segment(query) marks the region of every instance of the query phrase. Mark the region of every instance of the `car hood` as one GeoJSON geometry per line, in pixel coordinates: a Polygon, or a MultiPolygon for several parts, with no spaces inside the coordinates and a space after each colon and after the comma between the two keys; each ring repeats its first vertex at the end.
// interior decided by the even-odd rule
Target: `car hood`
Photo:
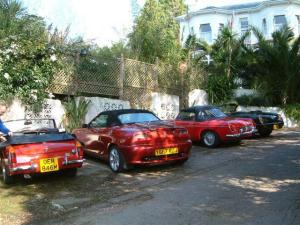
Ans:
{"type": "Polygon", "coordinates": [[[223,125],[234,124],[242,126],[249,126],[254,125],[253,120],[250,118],[237,118],[226,117],[222,118],[213,119],[206,121],[208,124],[213,125],[223,125]]]}

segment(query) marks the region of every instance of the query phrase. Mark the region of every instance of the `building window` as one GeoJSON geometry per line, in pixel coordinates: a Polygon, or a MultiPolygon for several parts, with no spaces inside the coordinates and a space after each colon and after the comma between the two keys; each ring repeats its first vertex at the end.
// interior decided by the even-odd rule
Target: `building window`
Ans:
{"type": "Polygon", "coordinates": [[[267,35],[268,32],[267,27],[267,23],[265,17],[262,22],[262,30],[264,35],[267,35]]]}
{"type": "Polygon", "coordinates": [[[191,35],[194,35],[194,27],[191,27],[191,35]]]}
{"type": "Polygon", "coordinates": [[[245,34],[249,29],[249,27],[248,18],[240,18],[240,25],[241,35],[245,34]]]}
{"type": "Polygon", "coordinates": [[[220,23],[219,26],[219,34],[220,32],[224,27],[224,24],[222,23],[220,23]]]}
{"type": "MultiPolygon", "coordinates": [[[[248,18],[240,18],[240,32],[241,30],[240,35],[242,36],[249,31],[249,25],[248,18]]],[[[247,36],[244,42],[246,44],[251,44],[251,39],[249,34],[248,37],[247,36]]]]}
{"type": "Polygon", "coordinates": [[[204,40],[209,43],[213,42],[212,41],[212,32],[210,24],[201,24],[200,27],[200,38],[204,40]]]}
{"type": "Polygon", "coordinates": [[[276,15],[278,16],[274,16],[274,30],[276,31],[281,29],[282,27],[287,25],[287,21],[285,15],[276,15]]]}

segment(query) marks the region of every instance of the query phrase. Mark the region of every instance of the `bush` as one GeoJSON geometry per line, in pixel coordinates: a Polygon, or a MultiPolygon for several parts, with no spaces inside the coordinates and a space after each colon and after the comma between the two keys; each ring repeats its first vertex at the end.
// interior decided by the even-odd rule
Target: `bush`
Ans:
{"type": "Polygon", "coordinates": [[[248,106],[269,106],[269,104],[267,100],[263,97],[262,96],[250,95],[243,95],[239,97],[236,97],[235,99],[239,105],[248,106]]]}
{"type": "Polygon", "coordinates": [[[207,84],[205,89],[208,93],[209,99],[212,104],[217,104],[222,103],[228,101],[232,98],[233,93],[233,89],[237,87],[234,83],[234,79],[231,77],[229,78],[224,75],[210,75],[208,78],[207,84]]]}
{"type": "Polygon", "coordinates": [[[90,101],[86,101],[84,98],[80,98],[77,102],[75,98],[69,98],[68,101],[64,102],[63,104],[65,109],[65,113],[64,117],[63,122],[65,128],[68,132],[72,132],[75,128],[80,128],[82,125],[86,114],[88,110],[88,107],[90,103],[90,101]]]}
{"type": "Polygon", "coordinates": [[[285,112],[286,116],[294,120],[299,123],[300,121],[300,104],[298,103],[296,104],[288,105],[283,108],[284,112],[285,112]]]}

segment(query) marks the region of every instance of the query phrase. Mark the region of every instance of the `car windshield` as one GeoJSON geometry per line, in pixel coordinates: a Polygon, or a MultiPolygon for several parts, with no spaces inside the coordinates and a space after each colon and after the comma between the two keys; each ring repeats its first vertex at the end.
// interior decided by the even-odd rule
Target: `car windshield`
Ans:
{"type": "Polygon", "coordinates": [[[226,117],[226,114],[221,111],[220,109],[216,108],[212,108],[205,110],[206,114],[211,117],[218,118],[226,117]]]}
{"type": "Polygon", "coordinates": [[[13,132],[14,132],[33,131],[43,129],[52,129],[56,128],[55,125],[54,120],[50,119],[27,119],[29,120],[23,119],[25,120],[18,120],[8,121],[4,122],[5,126],[13,132]]]}
{"type": "Polygon", "coordinates": [[[140,123],[151,122],[155,121],[159,121],[160,119],[156,117],[156,116],[151,113],[129,113],[127,114],[122,114],[118,116],[119,119],[122,124],[140,123]]]}

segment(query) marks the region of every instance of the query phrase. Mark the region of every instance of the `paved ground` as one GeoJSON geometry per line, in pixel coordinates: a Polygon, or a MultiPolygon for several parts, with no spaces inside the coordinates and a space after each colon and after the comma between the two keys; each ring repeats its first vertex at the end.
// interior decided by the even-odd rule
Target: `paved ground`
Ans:
{"type": "Polygon", "coordinates": [[[113,174],[106,165],[96,160],[88,159],[76,178],[72,179],[60,176],[37,177],[32,180],[20,180],[14,187],[5,187],[0,183],[0,224],[128,224],[132,225],[169,224],[187,225],[192,224],[206,225],[225,224],[232,225],[236,224],[295,225],[300,224],[300,130],[283,130],[274,133],[271,138],[244,140],[241,145],[231,145],[212,150],[197,146],[193,147],[192,156],[188,162],[182,166],[168,166],[149,168],[139,168],[124,174],[113,174]]]}

